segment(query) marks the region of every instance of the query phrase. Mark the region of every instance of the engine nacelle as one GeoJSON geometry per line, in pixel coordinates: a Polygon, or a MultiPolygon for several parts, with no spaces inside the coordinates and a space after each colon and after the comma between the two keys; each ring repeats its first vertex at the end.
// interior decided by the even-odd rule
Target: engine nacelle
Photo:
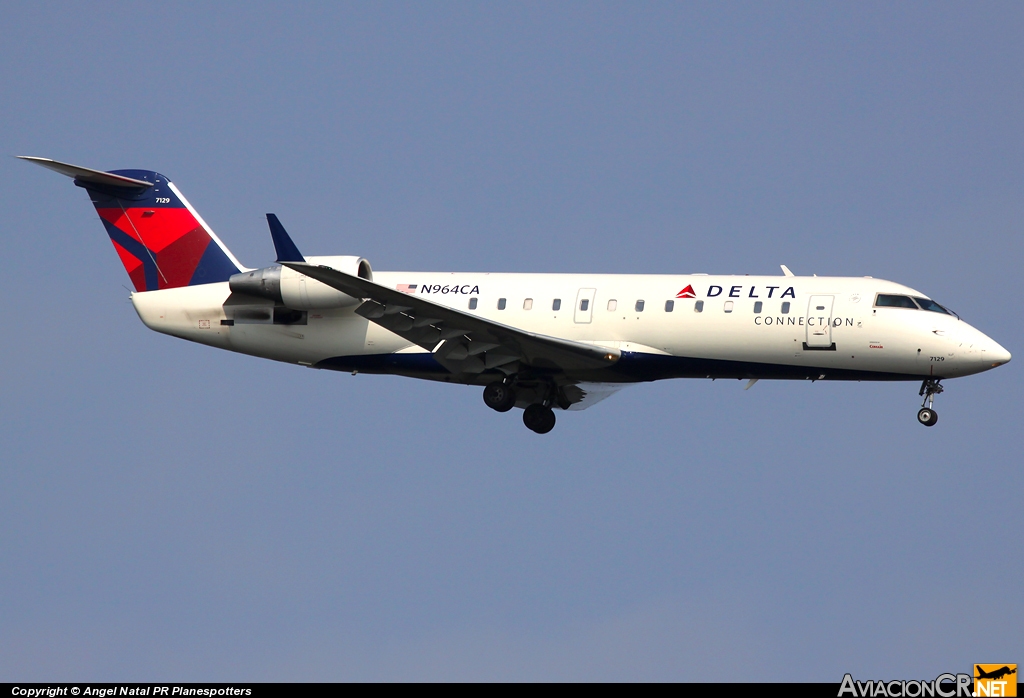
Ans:
{"type": "MultiPolygon", "coordinates": [[[[305,275],[279,264],[264,268],[232,275],[229,280],[229,288],[233,292],[269,299],[296,310],[307,310],[341,308],[359,304],[361,299],[354,298],[305,275]]],[[[305,258],[308,263],[325,265],[372,282],[372,270],[368,261],[358,256],[326,256],[305,258]]]]}

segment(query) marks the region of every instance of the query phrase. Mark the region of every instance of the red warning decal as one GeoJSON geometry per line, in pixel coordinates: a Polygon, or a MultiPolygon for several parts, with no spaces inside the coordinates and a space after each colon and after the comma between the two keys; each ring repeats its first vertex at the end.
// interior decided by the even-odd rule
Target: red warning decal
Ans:
{"type": "Polygon", "coordinates": [[[695,298],[696,296],[691,284],[687,286],[676,295],[676,298],[695,298]]]}

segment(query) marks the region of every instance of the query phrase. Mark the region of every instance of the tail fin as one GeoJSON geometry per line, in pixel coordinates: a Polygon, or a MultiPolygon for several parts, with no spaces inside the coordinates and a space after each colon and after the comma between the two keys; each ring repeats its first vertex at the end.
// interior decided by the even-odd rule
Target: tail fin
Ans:
{"type": "Polygon", "coordinates": [[[42,158],[22,158],[74,178],[76,185],[86,189],[117,252],[137,291],[147,291],[227,281],[230,276],[243,270],[238,262],[171,182],[161,173],[143,170],[121,170],[102,172],[42,158]]]}

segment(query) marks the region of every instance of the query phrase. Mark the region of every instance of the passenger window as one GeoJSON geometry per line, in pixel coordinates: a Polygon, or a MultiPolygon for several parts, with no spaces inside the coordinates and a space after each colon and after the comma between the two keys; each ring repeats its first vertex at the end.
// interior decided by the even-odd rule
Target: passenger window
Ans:
{"type": "Polygon", "coordinates": [[[580,303],[580,310],[583,311],[587,311],[589,307],[589,299],[582,299],[580,303]]]}
{"type": "Polygon", "coordinates": [[[616,299],[612,299],[608,301],[607,306],[607,310],[610,311],[615,311],[617,308],[617,301],[616,299]]]}
{"type": "Polygon", "coordinates": [[[729,313],[733,312],[734,302],[730,300],[731,301],[726,301],[724,305],[724,312],[729,313]]]}
{"type": "Polygon", "coordinates": [[[635,312],[643,312],[644,308],[645,302],[644,300],[637,300],[635,306],[635,312]]]}
{"type": "Polygon", "coordinates": [[[523,307],[524,310],[531,310],[533,306],[533,300],[532,298],[528,298],[524,300],[523,307]]]}
{"type": "Polygon", "coordinates": [[[784,314],[789,314],[791,305],[789,301],[787,301],[782,303],[781,308],[781,313],[784,314]]]}
{"type": "Polygon", "coordinates": [[[559,311],[560,309],[561,304],[561,300],[559,299],[554,299],[552,305],[552,310],[555,311],[559,311]]]}
{"type": "Polygon", "coordinates": [[[477,309],[478,299],[479,298],[474,297],[469,299],[469,303],[468,307],[471,311],[477,309]]]}
{"type": "Polygon", "coordinates": [[[703,312],[704,306],[704,300],[700,300],[695,302],[694,307],[694,312],[699,313],[703,312]]]}
{"type": "Polygon", "coordinates": [[[759,314],[762,312],[763,304],[761,301],[756,301],[754,305],[754,312],[755,314],[759,314]]]}
{"type": "Polygon", "coordinates": [[[506,307],[506,299],[501,297],[498,301],[497,305],[497,309],[500,310],[504,310],[506,307]]]}
{"type": "Polygon", "coordinates": [[[667,300],[665,303],[665,312],[673,312],[674,308],[674,300],[667,300]]]}
{"type": "Polygon", "coordinates": [[[893,307],[913,309],[917,309],[916,305],[910,297],[901,295],[879,294],[876,299],[875,304],[876,307],[893,307]]]}

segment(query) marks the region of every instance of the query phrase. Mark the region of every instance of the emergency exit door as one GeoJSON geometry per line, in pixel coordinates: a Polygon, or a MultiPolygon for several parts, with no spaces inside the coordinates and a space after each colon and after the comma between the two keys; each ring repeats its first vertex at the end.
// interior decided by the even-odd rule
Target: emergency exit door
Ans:
{"type": "Polygon", "coordinates": [[[592,319],[594,299],[596,294],[596,289],[592,288],[581,288],[578,292],[575,309],[574,318],[575,322],[581,324],[591,323],[592,319]]]}

